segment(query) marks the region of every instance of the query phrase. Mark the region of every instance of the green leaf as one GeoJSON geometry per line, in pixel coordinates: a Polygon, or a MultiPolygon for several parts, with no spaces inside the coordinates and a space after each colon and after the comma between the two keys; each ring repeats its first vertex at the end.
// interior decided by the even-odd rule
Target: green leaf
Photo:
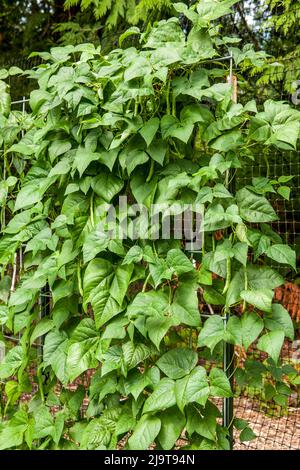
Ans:
{"type": "Polygon", "coordinates": [[[212,284],[212,273],[208,270],[207,270],[203,264],[200,267],[199,271],[198,269],[198,281],[200,284],[209,285],[211,286],[212,284]]]}
{"type": "Polygon", "coordinates": [[[201,320],[198,303],[197,287],[191,282],[183,282],[179,284],[176,290],[173,302],[171,306],[172,311],[178,322],[191,326],[195,327],[200,326],[201,320]]]}
{"type": "Polygon", "coordinates": [[[164,161],[167,151],[167,143],[162,140],[156,139],[155,138],[149,147],[148,146],[147,152],[153,160],[154,160],[161,165],[163,165],[164,161]]]}
{"type": "Polygon", "coordinates": [[[65,332],[61,332],[56,329],[49,332],[46,336],[43,349],[43,354],[44,366],[46,367],[50,364],[55,374],[62,383],[66,383],[67,378],[66,371],[67,348],[68,342],[68,338],[65,332]]]}
{"type": "Polygon", "coordinates": [[[194,125],[189,123],[185,123],[181,124],[179,120],[173,116],[168,115],[164,115],[161,121],[161,130],[162,136],[165,140],[169,137],[175,137],[185,143],[187,143],[194,129],[194,125]]]}
{"type": "MultiPolygon", "coordinates": [[[[121,346],[117,345],[113,345],[103,354],[102,359],[102,366],[101,373],[102,377],[103,377],[110,372],[116,370],[120,369],[122,365],[122,359],[123,354],[121,346]]],[[[111,392],[106,392],[109,393],[111,392]]]]}
{"type": "Polygon", "coordinates": [[[175,444],[177,440],[180,436],[186,422],[185,416],[175,407],[174,407],[165,411],[160,414],[161,426],[160,431],[158,435],[158,440],[161,446],[165,450],[170,450],[175,444]]]}
{"type": "Polygon", "coordinates": [[[30,340],[30,344],[33,344],[35,340],[39,337],[44,335],[50,331],[54,326],[54,323],[52,319],[46,318],[42,318],[35,327],[31,335],[30,340]]]}
{"type": "MultiPolygon", "coordinates": [[[[248,288],[254,291],[260,289],[263,285],[265,289],[274,289],[284,283],[284,280],[280,274],[274,270],[266,266],[257,266],[249,264],[248,263],[247,268],[248,288]]],[[[226,299],[226,303],[228,306],[232,305],[241,300],[241,293],[244,289],[245,281],[245,275],[244,268],[241,268],[234,274],[227,292],[226,299]]]]}
{"type": "Polygon", "coordinates": [[[151,380],[149,374],[145,373],[141,373],[138,371],[133,371],[128,374],[125,384],[126,393],[132,394],[135,400],[137,400],[140,395],[145,388],[150,384],[151,384],[151,380]]]}
{"type": "Polygon", "coordinates": [[[275,330],[262,336],[259,340],[257,345],[258,349],[259,349],[269,354],[272,359],[273,359],[275,363],[277,363],[281,350],[284,340],[284,332],[279,330],[275,330]]]}
{"type": "Polygon", "coordinates": [[[254,223],[269,222],[279,220],[274,210],[268,200],[264,197],[253,193],[247,189],[243,188],[237,192],[236,196],[237,204],[238,205],[241,217],[248,222],[254,223]]]}
{"type": "Polygon", "coordinates": [[[140,29],[138,27],[134,26],[129,28],[126,31],[120,35],[119,40],[119,47],[122,47],[122,44],[124,40],[128,37],[132,35],[139,34],[140,34],[140,29]]]}
{"type": "Polygon", "coordinates": [[[221,152],[228,152],[228,151],[236,148],[242,145],[243,143],[242,135],[240,130],[235,130],[228,132],[221,136],[216,139],[212,145],[212,148],[221,152]]]}
{"type": "Polygon", "coordinates": [[[44,103],[48,102],[53,100],[53,95],[45,90],[40,89],[38,90],[33,90],[30,95],[30,99],[29,103],[32,110],[34,114],[37,114],[40,109],[44,103]]]}
{"type": "Polygon", "coordinates": [[[167,314],[169,310],[169,303],[168,296],[164,292],[160,291],[155,291],[153,290],[148,292],[139,292],[132,302],[128,307],[127,312],[127,316],[130,318],[135,317],[139,315],[145,316],[147,315],[155,317],[167,314]]]}
{"type": "Polygon", "coordinates": [[[137,56],[133,61],[133,63],[127,68],[126,69],[124,75],[124,80],[127,81],[132,80],[135,78],[146,76],[150,74],[152,70],[152,68],[150,62],[146,58],[141,56],[137,56]]]}
{"type": "Polygon", "coordinates": [[[164,409],[172,407],[176,404],[175,391],[175,382],[168,378],[163,378],[155,387],[153,392],[147,399],[144,404],[143,413],[147,413],[156,411],[160,411],[164,409]]]}
{"type": "Polygon", "coordinates": [[[22,346],[15,346],[15,347],[8,351],[3,360],[1,361],[0,366],[0,377],[1,379],[5,379],[9,377],[14,375],[17,370],[22,364],[24,359],[22,346]]]}
{"type": "Polygon", "coordinates": [[[209,375],[209,378],[211,387],[210,392],[212,396],[223,397],[228,397],[232,396],[232,393],[230,383],[226,375],[223,370],[216,368],[218,367],[214,367],[211,371],[209,375]]]}
{"type": "Polygon", "coordinates": [[[287,186],[282,186],[277,189],[278,194],[280,194],[284,199],[289,200],[290,200],[291,189],[287,186]]]}
{"type": "Polygon", "coordinates": [[[40,405],[36,411],[35,409],[34,417],[35,421],[34,430],[34,438],[38,439],[50,436],[54,433],[54,421],[52,416],[49,410],[45,405],[40,405]]]}
{"type": "Polygon", "coordinates": [[[91,260],[85,271],[83,282],[84,297],[84,301],[87,302],[90,294],[94,288],[98,286],[102,281],[112,273],[113,267],[110,261],[100,258],[91,260]]]}
{"type": "Polygon", "coordinates": [[[243,442],[249,441],[253,440],[257,438],[257,436],[253,431],[251,428],[247,427],[245,428],[244,428],[240,434],[240,441],[243,442]]]}
{"type": "Polygon", "coordinates": [[[86,370],[97,366],[98,362],[95,356],[95,351],[99,341],[99,336],[93,320],[88,317],[80,322],[73,332],[70,339],[70,345],[67,352],[67,359],[66,364],[68,377],[70,381],[72,381],[86,370]]]}
{"type": "Polygon", "coordinates": [[[286,337],[287,337],[291,340],[295,339],[294,338],[294,329],[293,322],[290,315],[286,309],[280,304],[272,304],[272,313],[265,315],[264,320],[265,326],[268,330],[272,331],[277,330],[283,330],[286,337]]]}
{"type": "Polygon", "coordinates": [[[55,140],[49,145],[48,150],[48,152],[51,163],[53,163],[55,159],[59,156],[64,154],[70,150],[72,146],[71,142],[68,140],[55,140]]]}
{"type": "Polygon", "coordinates": [[[121,339],[125,338],[126,334],[126,332],[125,327],[128,325],[129,321],[125,318],[121,317],[121,318],[116,317],[118,318],[112,320],[109,324],[106,325],[104,333],[102,335],[101,339],[121,339]]]}
{"type": "Polygon", "coordinates": [[[147,450],[151,444],[152,444],[159,433],[161,428],[161,420],[157,417],[147,415],[143,416],[136,426],[132,435],[128,441],[129,449],[134,450],[147,450]]]}
{"type": "Polygon", "coordinates": [[[151,348],[146,345],[142,343],[139,343],[135,344],[130,341],[122,345],[123,353],[124,360],[126,365],[127,365],[129,370],[132,369],[145,360],[149,357],[151,353],[151,348]]]}
{"type": "Polygon", "coordinates": [[[92,180],[92,188],[99,197],[103,198],[106,202],[110,202],[113,198],[116,195],[120,192],[123,187],[124,183],[121,179],[109,173],[102,171],[100,175],[96,177],[92,180]]]}
{"type": "Polygon", "coordinates": [[[211,287],[206,287],[204,292],[203,297],[206,303],[214,305],[224,305],[225,303],[225,297],[219,292],[211,287]]]}
{"type": "Polygon", "coordinates": [[[234,257],[244,266],[248,265],[247,264],[248,246],[248,244],[244,242],[240,242],[235,244],[232,249],[234,254],[234,257]]]}
{"type": "Polygon", "coordinates": [[[0,81],[0,114],[5,115],[3,116],[8,116],[10,111],[11,100],[10,95],[8,92],[8,85],[4,82],[1,79],[0,81]]]}
{"type": "Polygon", "coordinates": [[[241,298],[250,304],[261,310],[266,312],[270,312],[271,310],[273,297],[274,295],[273,291],[271,289],[261,288],[263,289],[251,290],[245,290],[241,292],[241,298]]]}
{"type": "Polygon", "coordinates": [[[158,349],[163,338],[166,334],[172,325],[178,323],[172,317],[168,317],[161,315],[156,317],[149,317],[146,321],[146,330],[147,328],[149,338],[158,349]]]}
{"type": "Polygon", "coordinates": [[[110,295],[116,300],[119,305],[122,305],[123,301],[128,289],[133,270],[133,264],[129,265],[120,265],[116,268],[114,276],[112,283],[110,287],[110,295]]]}
{"type": "Polygon", "coordinates": [[[189,349],[180,348],[178,349],[173,349],[164,354],[157,362],[156,365],[169,377],[173,379],[178,379],[188,374],[195,366],[197,362],[198,358],[197,353],[189,349]]]}
{"type": "Polygon", "coordinates": [[[73,164],[73,169],[77,169],[79,173],[80,177],[81,177],[86,169],[92,161],[96,161],[100,159],[100,154],[95,152],[92,152],[90,149],[82,147],[78,147],[77,151],[76,152],[73,164]]]}
{"type": "Polygon", "coordinates": [[[18,193],[17,198],[15,204],[14,211],[16,211],[22,209],[27,208],[39,202],[42,197],[43,193],[40,188],[36,181],[32,182],[34,183],[28,183],[22,187],[22,188],[18,193]]]}
{"type": "Polygon", "coordinates": [[[196,406],[188,407],[188,418],[186,427],[189,435],[191,436],[194,432],[210,440],[215,441],[216,437],[216,432],[217,424],[216,417],[218,415],[214,406],[211,402],[208,401],[204,410],[197,408],[196,406]]]}
{"type": "Polygon", "coordinates": [[[136,263],[140,262],[143,256],[143,251],[141,247],[137,245],[136,245],[132,247],[131,247],[128,252],[127,252],[122,264],[125,265],[132,263],[136,263]]]}
{"type": "Polygon", "coordinates": [[[197,366],[190,374],[181,379],[176,381],[175,390],[176,402],[180,410],[183,412],[186,405],[190,403],[195,402],[203,406],[205,405],[210,393],[210,390],[206,373],[205,369],[201,366],[197,366]]]}
{"type": "Polygon", "coordinates": [[[111,439],[111,433],[109,428],[105,422],[101,421],[101,418],[95,418],[89,422],[85,428],[81,435],[80,449],[86,450],[105,449],[109,443],[111,439]]]}
{"type": "Polygon", "coordinates": [[[11,419],[2,429],[0,433],[0,450],[10,449],[8,448],[14,447],[18,448],[22,444],[23,440],[23,436],[25,432],[28,427],[28,416],[25,410],[18,410],[11,419]]]}
{"type": "Polygon", "coordinates": [[[169,249],[167,256],[166,261],[169,267],[171,267],[176,273],[176,274],[180,275],[194,270],[194,268],[191,262],[187,257],[181,250],[177,249],[171,249],[170,251],[169,249]]]}
{"type": "Polygon", "coordinates": [[[282,244],[275,244],[271,246],[266,250],[266,255],[270,258],[279,263],[289,264],[295,271],[296,269],[296,254],[295,252],[290,246],[282,244]]]}
{"type": "Polygon", "coordinates": [[[224,339],[224,322],[220,315],[213,315],[206,320],[203,327],[200,332],[198,339],[198,347],[207,346],[212,352],[218,343],[224,339]]]}
{"type": "Polygon", "coordinates": [[[120,153],[119,158],[120,163],[123,170],[127,170],[128,175],[132,175],[131,174],[137,166],[141,165],[147,162],[149,158],[145,150],[142,149],[129,147],[129,148],[125,147],[123,151],[120,153]]]}
{"type": "Polygon", "coordinates": [[[264,325],[263,321],[256,313],[252,312],[245,312],[240,319],[236,316],[232,316],[229,320],[227,326],[227,331],[229,334],[229,339],[238,345],[242,345],[245,347],[246,351],[252,343],[257,339],[263,329],[264,325]]]}

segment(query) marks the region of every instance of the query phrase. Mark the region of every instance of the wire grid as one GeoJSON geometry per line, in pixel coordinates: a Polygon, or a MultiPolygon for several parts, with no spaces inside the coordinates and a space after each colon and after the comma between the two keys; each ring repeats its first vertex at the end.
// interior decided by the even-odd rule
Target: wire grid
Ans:
{"type": "MultiPolygon", "coordinates": [[[[239,443],[237,439],[233,449],[251,449],[255,450],[262,449],[288,449],[292,450],[300,448],[300,431],[299,426],[300,410],[299,395],[295,390],[287,408],[282,408],[262,400],[257,390],[257,395],[252,391],[251,395],[246,391],[234,400],[234,415],[239,418],[246,419],[257,434],[257,438],[249,443],[239,443]]],[[[284,152],[276,151],[271,155],[269,170],[262,155],[257,155],[255,162],[249,160],[243,169],[238,171],[236,179],[236,185],[237,189],[251,183],[253,177],[267,175],[268,171],[271,178],[282,176],[294,175],[291,185],[291,199],[287,201],[275,196],[272,200],[280,219],[273,224],[273,228],[282,236],[283,240],[296,248],[300,245],[299,239],[300,219],[299,207],[300,197],[300,154],[296,152],[284,152]]],[[[28,100],[24,97],[20,100],[16,99],[11,104],[23,110],[28,100]]],[[[18,342],[20,338],[4,334],[9,341],[18,342]]],[[[293,348],[293,344],[289,344],[285,349],[289,351],[288,357],[293,348]]],[[[43,292],[41,298],[48,298],[50,294],[43,292]]],[[[256,356],[257,360],[263,361],[266,357],[256,356]]],[[[38,354],[40,354],[42,343],[37,348],[38,354]]],[[[212,365],[207,358],[206,365],[210,367],[212,365]]],[[[282,86],[281,98],[285,98],[284,93],[282,86]]],[[[300,309],[300,294],[299,296],[299,311],[300,309]]],[[[283,360],[288,360],[286,355],[283,360]]],[[[44,301],[40,300],[40,304],[44,301]]]]}

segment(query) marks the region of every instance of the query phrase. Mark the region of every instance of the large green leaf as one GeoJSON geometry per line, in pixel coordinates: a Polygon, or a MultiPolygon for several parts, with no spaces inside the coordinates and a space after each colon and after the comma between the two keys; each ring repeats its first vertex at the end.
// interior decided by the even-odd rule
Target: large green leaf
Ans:
{"type": "Polygon", "coordinates": [[[110,295],[117,301],[119,305],[122,305],[125,296],[128,288],[133,270],[133,265],[126,265],[124,266],[120,265],[115,269],[114,277],[112,283],[110,287],[110,295]]]}
{"type": "Polygon", "coordinates": [[[274,295],[273,291],[271,289],[261,288],[263,289],[251,290],[243,290],[241,293],[241,298],[243,299],[248,303],[256,307],[261,310],[266,312],[270,312],[271,310],[273,297],[274,295]]]}
{"type": "Polygon", "coordinates": [[[150,146],[152,142],[159,127],[159,118],[155,117],[147,121],[139,131],[142,136],[144,139],[148,147],[150,146]]]}
{"type": "Polygon", "coordinates": [[[227,324],[226,333],[227,340],[234,343],[234,344],[244,346],[246,351],[252,343],[256,340],[263,329],[264,325],[262,318],[257,314],[253,312],[245,312],[240,319],[236,316],[231,316],[227,324]]]}
{"type": "Polygon", "coordinates": [[[220,315],[213,315],[206,320],[203,327],[200,332],[198,339],[198,347],[208,346],[212,352],[218,343],[224,339],[225,332],[224,331],[224,322],[220,315]]]}
{"type": "Polygon", "coordinates": [[[194,270],[194,268],[191,262],[187,257],[181,250],[177,249],[173,249],[169,251],[168,252],[166,260],[166,261],[169,267],[173,269],[176,273],[176,274],[180,275],[184,273],[189,272],[194,270]]]}
{"type": "Polygon", "coordinates": [[[23,354],[23,350],[22,346],[16,346],[10,350],[5,356],[3,360],[1,361],[0,366],[0,378],[3,379],[7,378],[14,375],[14,374],[17,370],[22,364],[24,359],[23,354]]]}
{"type": "Polygon", "coordinates": [[[58,379],[63,383],[66,383],[67,379],[66,364],[67,355],[68,339],[66,332],[63,331],[61,332],[56,329],[54,329],[47,334],[45,340],[43,350],[43,356],[44,366],[46,367],[50,365],[58,379]]]}
{"type": "Polygon", "coordinates": [[[187,143],[193,131],[194,125],[188,122],[181,123],[178,119],[173,116],[169,115],[164,115],[161,121],[161,130],[163,139],[167,139],[169,137],[175,137],[181,141],[187,143]]]}
{"type": "Polygon", "coordinates": [[[283,284],[284,280],[282,276],[277,272],[269,267],[265,266],[259,266],[248,264],[246,269],[247,271],[247,284],[245,284],[245,273],[244,268],[240,268],[239,270],[235,272],[233,276],[228,290],[226,296],[226,303],[229,307],[242,299],[241,293],[244,289],[244,286],[247,285],[247,288],[255,291],[262,288],[262,285],[266,289],[273,289],[283,284]]]}
{"type": "Polygon", "coordinates": [[[211,388],[211,395],[213,396],[224,397],[228,397],[232,396],[232,393],[230,383],[224,371],[216,367],[213,367],[209,375],[210,384],[211,388]]]}
{"type": "Polygon", "coordinates": [[[0,450],[8,449],[13,447],[17,447],[21,445],[23,441],[24,434],[28,427],[28,415],[25,410],[18,410],[14,415],[10,421],[1,429],[0,436],[0,450]]]}
{"type": "Polygon", "coordinates": [[[96,161],[100,159],[100,154],[96,152],[92,152],[90,149],[82,147],[78,147],[74,160],[73,164],[73,168],[78,170],[80,177],[81,177],[86,169],[92,161],[96,161]]]}
{"type": "Polygon", "coordinates": [[[106,202],[110,202],[116,194],[120,192],[124,184],[121,179],[109,173],[102,171],[101,174],[96,177],[92,180],[92,188],[99,197],[103,198],[106,202]]]}
{"type": "Polygon", "coordinates": [[[185,324],[189,326],[200,326],[201,320],[198,304],[198,298],[196,286],[191,282],[181,282],[176,290],[173,302],[171,306],[172,311],[178,322],[185,324]]]}
{"type": "Polygon", "coordinates": [[[67,373],[69,380],[72,381],[83,372],[88,369],[96,367],[98,363],[97,359],[95,357],[95,351],[99,341],[99,336],[92,319],[87,318],[82,320],[72,333],[67,353],[67,359],[66,363],[67,373]]]}
{"type": "Polygon", "coordinates": [[[91,260],[85,271],[83,282],[84,298],[84,302],[88,301],[89,296],[92,290],[98,285],[107,277],[112,273],[113,265],[107,260],[99,258],[91,260]]]}

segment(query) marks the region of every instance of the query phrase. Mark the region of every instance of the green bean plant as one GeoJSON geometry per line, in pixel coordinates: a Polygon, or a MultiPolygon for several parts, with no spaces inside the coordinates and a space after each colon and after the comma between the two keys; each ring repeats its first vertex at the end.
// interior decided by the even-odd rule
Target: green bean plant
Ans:
{"type": "MultiPolygon", "coordinates": [[[[230,378],[222,369],[222,348],[227,342],[247,354],[254,344],[268,357],[263,364],[249,359],[235,366],[235,375],[239,386],[273,387],[273,398],[285,403],[291,390],[289,385],[295,378],[294,368],[280,364],[279,356],[285,337],[293,339],[293,325],[287,311],[273,300],[273,290],[285,281],[271,266],[272,260],[296,268],[295,252],[281,241],[271,224],[278,219],[267,194],[277,192],[279,197],[289,197],[288,179],[253,178],[253,183],[235,192],[234,179],[240,168],[260,150],[270,156],[275,149],[295,150],[300,128],[300,113],[283,102],[267,101],[259,111],[254,100],[243,104],[233,102],[227,57],[234,43],[234,70],[243,57],[247,61],[263,60],[263,54],[249,46],[238,54],[235,39],[220,35],[220,21],[236,0],[203,0],[190,8],[180,3],[174,5],[178,13],[187,17],[192,27],[186,36],[177,17],[161,21],[143,33],[134,27],[120,37],[118,48],[105,55],[91,44],[51,48],[50,52],[39,54],[45,62],[27,74],[38,84],[30,96],[30,112],[11,111],[6,81],[0,81],[0,138],[3,166],[0,193],[2,220],[0,243],[1,288],[0,321],[7,335],[20,335],[20,341],[8,350],[0,365],[1,397],[0,449],[114,449],[120,446],[126,449],[174,449],[181,437],[181,447],[193,449],[229,449],[228,429],[221,425],[220,399],[233,396],[230,378]],[[185,206],[199,204],[204,210],[202,250],[189,251],[186,239],[134,237],[134,223],[144,224],[142,213],[134,221],[130,210],[124,215],[119,196],[148,208],[157,203],[183,211],[185,206]],[[111,237],[110,223],[102,215],[111,204],[115,209],[117,230],[123,230],[124,220],[131,229],[127,237],[111,237]],[[40,290],[51,305],[47,315],[41,317],[40,290]],[[125,47],[127,37],[135,33],[138,47],[125,47]],[[13,265],[18,265],[18,274],[13,276],[13,265]],[[42,350],[37,357],[37,345],[42,343],[42,350]]],[[[233,423],[242,441],[256,437],[246,421],[234,418],[233,423]]]]}

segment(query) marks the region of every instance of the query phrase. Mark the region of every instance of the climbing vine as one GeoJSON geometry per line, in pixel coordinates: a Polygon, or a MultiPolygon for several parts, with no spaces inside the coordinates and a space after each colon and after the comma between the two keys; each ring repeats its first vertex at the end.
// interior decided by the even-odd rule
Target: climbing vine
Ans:
{"type": "MultiPolygon", "coordinates": [[[[293,325],[287,311],[273,300],[274,289],[285,281],[270,265],[273,260],[296,268],[295,254],[271,228],[277,216],[267,197],[270,192],[289,198],[288,177],[272,181],[267,177],[255,178],[252,184],[236,192],[232,183],[235,172],[261,148],[267,155],[274,148],[288,150],[296,147],[300,126],[300,113],[283,102],[266,101],[263,110],[257,110],[255,100],[239,105],[232,100],[232,87],[228,80],[228,61],[220,60],[231,53],[232,40],[219,34],[218,21],[236,1],[200,1],[190,9],[180,2],[174,7],[192,23],[187,38],[177,18],[159,22],[146,32],[133,28],[120,38],[119,47],[105,56],[91,44],[53,48],[49,53],[40,53],[44,63],[29,74],[39,85],[30,95],[30,114],[11,111],[8,90],[1,81],[1,137],[4,167],[1,184],[2,224],[0,243],[1,287],[0,320],[6,331],[21,335],[20,343],[9,350],[0,364],[2,395],[2,412],[0,448],[45,449],[115,449],[121,440],[126,449],[146,449],[154,442],[157,448],[173,449],[180,435],[186,443],[185,449],[225,449],[229,447],[228,430],[220,424],[220,412],[215,399],[233,396],[230,382],[222,367],[222,346],[226,342],[248,351],[254,344],[268,355],[268,360],[258,368],[250,359],[235,371],[238,382],[272,387],[278,401],[286,399],[295,376],[293,368],[280,365],[279,356],[285,337],[293,338],[293,325]],[[201,249],[194,252],[187,249],[187,239],[135,237],[131,212],[123,213],[119,196],[149,209],[154,204],[176,205],[182,213],[186,204],[200,204],[204,209],[204,232],[201,249]],[[112,237],[108,221],[102,219],[110,204],[115,208],[115,229],[122,232],[125,220],[130,229],[127,237],[112,237]],[[39,292],[46,288],[51,294],[51,309],[47,316],[40,318],[39,292]],[[123,47],[123,41],[130,33],[137,36],[139,47],[123,47]],[[19,260],[20,272],[12,284],[12,265],[19,260]],[[42,356],[36,361],[36,342],[43,338],[42,356]],[[89,383],[71,388],[71,384],[84,377],[89,383]],[[203,301],[208,319],[202,318],[200,306],[203,301]],[[88,408],[82,412],[84,399],[88,397],[88,408]],[[30,399],[20,400],[24,393],[30,394],[30,399]],[[204,368],[207,358],[213,366],[204,368]],[[22,264],[18,254],[23,248],[22,264]]],[[[235,419],[234,424],[243,441],[254,437],[246,421],[235,419]]],[[[249,47],[238,54],[235,46],[233,56],[255,62],[261,55],[249,47]]],[[[143,217],[141,213],[136,222],[143,227],[143,217]]]]}

